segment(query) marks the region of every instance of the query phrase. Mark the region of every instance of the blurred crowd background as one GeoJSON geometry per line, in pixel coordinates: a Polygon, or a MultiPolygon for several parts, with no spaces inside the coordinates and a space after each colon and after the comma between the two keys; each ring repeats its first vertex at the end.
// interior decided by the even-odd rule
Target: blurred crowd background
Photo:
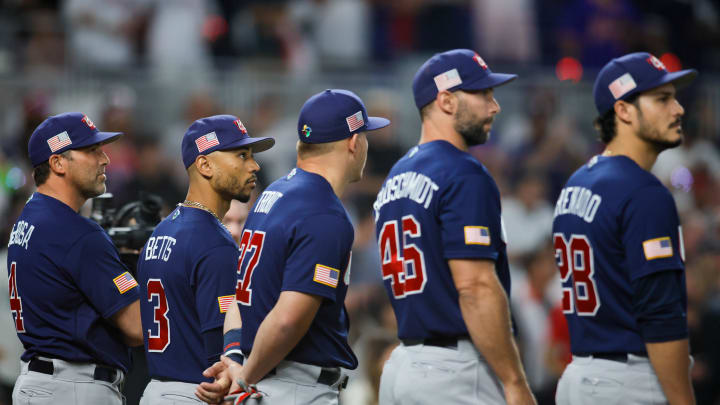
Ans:
{"type": "MultiPolygon", "coordinates": [[[[351,341],[361,361],[342,400],[347,405],[374,404],[383,362],[396,343],[395,320],[382,287],[371,206],[389,168],[419,137],[420,120],[412,99],[411,83],[414,72],[433,53],[454,48],[476,49],[494,71],[520,74],[520,79],[495,91],[503,112],[496,118],[490,142],[471,151],[491,172],[501,190],[513,279],[511,303],[526,372],[541,404],[552,404],[556,382],[570,358],[567,328],[559,306],[559,284],[550,235],[554,203],[566,178],[601,148],[591,123],[596,114],[592,98],[592,83],[599,68],[612,58],[633,51],[646,50],[660,57],[670,70],[693,67],[700,71],[699,79],[679,96],[685,110],[685,144],[662,154],[653,170],[675,195],[684,231],[690,338],[695,363],[692,374],[699,404],[720,404],[720,137],[720,0],[217,0],[0,0],[0,246],[6,246],[10,230],[28,196],[35,191],[25,145],[34,128],[48,116],[67,111],[84,111],[102,131],[124,131],[125,137],[109,146],[108,187],[118,208],[150,191],[163,199],[165,215],[184,198],[187,182],[179,151],[183,132],[197,118],[222,113],[238,115],[253,136],[274,136],[276,147],[256,156],[262,168],[258,191],[293,168],[298,110],[309,96],[326,88],[348,88],[363,97],[371,115],[390,117],[392,126],[372,134],[365,177],[343,196],[356,229],[351,287],[346,302],[351,318],[351,341]]],[[[7,314],[0,328],[0,404],[6,404],[19,368],[20,346],[7,314]]],[[[229,216],[240,225],[248,208],[235,202],[229,216]]],[[[6,295],[0,306],[8,315],[6,295]]]]}

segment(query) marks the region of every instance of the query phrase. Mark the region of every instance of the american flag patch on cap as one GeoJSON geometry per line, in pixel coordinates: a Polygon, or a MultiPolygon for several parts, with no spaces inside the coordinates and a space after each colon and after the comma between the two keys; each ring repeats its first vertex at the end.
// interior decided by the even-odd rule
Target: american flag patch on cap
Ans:
{"type": "Polygon", "coordinates": [[[644,253],[646,260],[651,260],[660,258],[664,258],[673,256],[673,251],[670,237],[662,237],[649,240],[643,242],[643,247],[644,253]]]}
{"type": "Polygon", "coordinates": [[[465,244],[474,245],[490,245],[490,236],[489,229],[484,226],[465,226],[464,228],[465,244]]]}
{"type": "Polygon", "coordinates": [[[67,132],[63,130],[63,132],[56,135],[48,139],[47,142],[50,148],[51,152],[55,152],[60,149],[64,147],[73,144],[67,132]]]}
{"type": "Polygon", "coordinates": [[[434,78],[435,83],[437,87],[438,91],[443,91],[463,83],[460,77],[457,69],[452,69],[436,76],[434,78]]]}
{"type": "Polygon", "coordinates": [[[364,121],[362,113],[362,111],[358,111],[358,112],[346,118],[346,121],[348,125],[350,132],[353,132],[364,125],[364,121]]]}
{"type": "Polygon", "coordinates": [[[226,313],[230,307],[230,305],[233,303],[234,297],[235,299],[234,295],[228,295],[226,296],[219,296],[218,299],[220,313],[226,313]]]}
{"type": "Polygon", "coordinates": [[[200,137],[195,141],[198,151],[198,152],[202,152],[214,146],[219,145],[219,141],[214,131],[210,133],[200,137]]]}
{"type": "Polygon", "coordinates": [[[126,271],[120,275],[113,279],[113,281],[116,286],[121,294],[125,293],[138,285],[136,281],[129,272],[126,271]]]}
{"type": "Polygon", "coordinates": [[[637,85],[632,76],[628,72],[610,83],[608,87],[613,96],[616,100],[629,92],[637,87],[637,85]]]}
{"type": "Polygon", "coordinates": [[[320,264],[316,264],[313,280],[316,282],[327,285],[331,287],[336,288],[338,284],[339,276],[340,271],[336,269],[326,266],[320,264]]]}

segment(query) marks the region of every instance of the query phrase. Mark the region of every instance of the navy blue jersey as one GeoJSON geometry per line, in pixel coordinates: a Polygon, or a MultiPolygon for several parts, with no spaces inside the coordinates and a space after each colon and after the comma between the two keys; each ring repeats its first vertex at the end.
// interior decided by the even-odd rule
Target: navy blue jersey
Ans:
{"type": "Polygon", "coordinates": [[[130,361],[129,348],[123,343],[122,336],[109,320],[115,313],[138,299],[137,284],[121,261],[115,247],[107,234],[98,224],[80,215],[67,205],[52,197],[36,192],[29,199],[13,228],[10,237],[7,260],[11,311],[19,337],[25,349],[21,360],[28,361],[38,355],[78,362],[100,363],[120,368],[127,371],[130,361]]]}
{"type": "Polygon", "coordinates": [[[237,245],[229,233],[216,218],[204,210],[180,206],[159,224],[142,250],[138,264],[138,281],[140,285],[142,323],[149,374],[154,378],[197,383],[210,380],[202,376],[202,372],[209,366],[202,333],[223,326],[225,313],[233,298],[239,254],[237,245]]]}
{"type": "MultiPolygon", "coordinates": [[[[553,236],[556,258],[561,275],[563,291],[563,309],[569,325],[572,353],[610,352],[645,352],[645,346],[636,322],[632,301],[632,282],[644,276],[661,271],[684,271],[681,232],[676,208],[670,192],[650,173],[625,156],[596,156],[571,176],[556,203],[553,236]]],[[[683,306],[687,305],[684,277],[682,283],[683,306]]]]}
{"type": "Polygon", "coordinates": [[[459,298],[448,263],[448,259],[487,259],[495,261],[497,275],[508,295],[510,290],[510,281],[499,194],[496,184],[483,165],[469,154],[458,149],[446,141],[435,141],[415,146],[394,165],[383,185],[374,204],[376,231],[382,267],[382,276],[398,321],[398,334],[401,339],[469,335],[459,307],[459,298]]]}
{"type": "Polygon", "coordinates": [[[323,301],[307,333],[285,359],[325,367],[357,368],[357,360],[347,341],[349,322],[344,305],[349,279],[351,249],[354,238],[354,231],[346,211],[328,183],[322,176],[295,168],[288,175],[271,184],[258,198],[247,219],[240,242],[241,266],[238,276],[236,296],[243,322],[241,348],[245,354],[249,355],[260,324],[276,304],[282,291],[295,291],[322,297],[323,301]]]}

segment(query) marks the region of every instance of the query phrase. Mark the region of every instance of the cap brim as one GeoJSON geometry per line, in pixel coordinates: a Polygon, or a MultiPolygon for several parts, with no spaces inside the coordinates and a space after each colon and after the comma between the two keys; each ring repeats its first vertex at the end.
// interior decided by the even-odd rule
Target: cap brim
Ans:
{"type": "Polygon", "coordinates": [[[270,137],[260,137],[256,138],[250,137],[249,138],[245,138],[229,144],[221,148],[214,149],[216,150],[226,150],[242,148],[248,148],[252,149],[253,153],[257,153],[265,151],[273,147],[275,143],[274,138],[270,137]]]}
{"type": "Polygon", "coordinates": [[[389,125],[390,124],[390,120],[380,117],[368,117],[368,121],[367,125],[365,129],[366,131],[370,131],[380,129],[385,127],[389,125]]]}
{"type": "Polygon", "coordinates": [[[77,149],[103,143],[105,144],[113,142],[119,139],[124,133],[118,132],[98,132],[81,142],[73,143],[69,149],[77,149]]]}
{"type": "Polygon", "coordinates": [[[477,80],[461,84],[458,88],[465,90],[482,90],[490,88],[494,88],[508,83],[516,79],[518,76],[514,74],[496,73],[492,73],[487,76],[481,78],[477,80]]]}
{"type": "Polygon", "coordinates": [[[697,70],[693,69],[688,69],[669,73],[665,75],[662,81],[658,86],[664,84],[668,83],[672,83],[675,85],[676,89],[680,89],[688,85],[696,78],[698,74],[697,70]]]}

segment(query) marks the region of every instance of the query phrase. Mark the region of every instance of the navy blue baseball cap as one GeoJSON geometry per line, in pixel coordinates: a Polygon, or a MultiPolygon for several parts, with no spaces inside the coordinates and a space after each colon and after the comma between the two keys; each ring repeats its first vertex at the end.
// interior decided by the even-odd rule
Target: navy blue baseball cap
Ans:
{"type": "Polygon", "coordinates": [[[462,90],[481,90],[496,87],[509,82],[517,78],[516,74],[493,73],[481,57],[474,51],[467,49],[456,49],[436,54],[423,64],[415,74],[412,87],[416,106],[421,109],[434,100],[439,92],[445,90],[451,91],[462,90]]]}
{"type": "Polygon", "coordinates": [[[596,107],[599,113],[603,115],[612,109],[617,100],[625,100],[635,94],[659,87],[668,83],[672,83],[679,88],[689,84],[699,73],[694,69],[690,69],[673,72],[669,72],[663,63],[656,57],[646,52],[638,52],[629,54],[613,59],[604,66],[599,73],[594,84],[593,93],[596,107]]]}
{"type": "Polygon", "coordinates": [[[268,137],[255,138],[249,136],[247,131],[241,120],[232,115],[217,115],[196,120],[184,134],[182,142],[182,155],[184,164],[186,168],[191,166],[199,155],[206,155],[216,151],[236,149],[245,147],[249,148],[255,153],[270,149],[275,143],[274,138],[268,137]]]}
{"type": "Polygon", "coordinates": [[[339,89],[328,89],[309,98],[303,106],[300,112],[297,131],[300,141],[307,143],[324,143],[336,141],[351,137],[355,133],[380,129],[390,124],[389,119],[378,117],[369,117],[365,105],[359,97],[351,91],[339,89]]]}
{"type": "Polygon", "coordinates": [[[89,118],[81,112],[70,112],[49,117],[38,126],[32,134],[28,143],[28,154],[33,168],[47,161],[51,155],[63,153],[68,150],[77,149],[101,143],[117,140],[123,134],[119,132],[100,132],[89,118]]]}

